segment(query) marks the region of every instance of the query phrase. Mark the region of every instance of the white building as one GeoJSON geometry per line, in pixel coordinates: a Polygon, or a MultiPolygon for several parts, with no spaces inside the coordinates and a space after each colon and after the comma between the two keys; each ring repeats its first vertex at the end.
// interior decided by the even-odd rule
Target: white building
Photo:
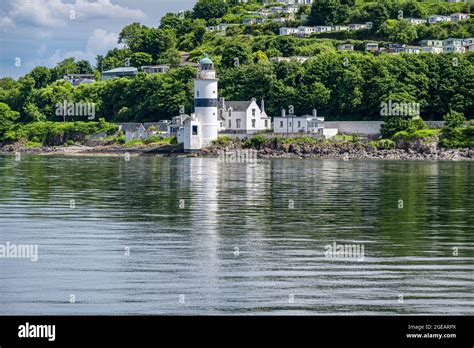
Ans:
{"type": "Polygon", "coordinates": [[[465,52],[465,48],[463,44],[463,39],[451,38],[449,38],[443,41],[443,52],[446,53],[452,53],[450,52],[459,53],[463,53],[465,52]]]}
{"type": "Polygon", "coordinates": [[[316,32],[316,31],[315,27],[309,26],[300,26],[296,29],[298,29],[298,36],[302,36],[301,37],[305,36],[310,35],[316,32]]]}
{"type": "Polygon", "coordinates": [[[199,67],[197,77],[194,81],[194,104],[195,112],[185,119],[183,133],[184,150],[197,150],[203,147],[209,146],[213,140],[217,139],[218,135],[218,112],[217,108],[218,100],[218,81],[212,60],[206,55],[199,63],[199,67]]]}
{"type": "Polygon", "coordinates": [[[229,25],[225,23],[222,23],[215,26],[210,26],[206,27],[206,30],[210,32],[225,32],[229,26],[229,25]]]}
{"type": "Polygon", "coordinates": [[[379,47],[378,43],[374,43],[368,42],[370,43],[366,43],[365,47],[366,51],[369,51],[374,52],[378,51],[379,47]]]}
{"type": "Polygon", "coordinates": [[[332,31],[332,27],[330,26],[316,26],[314,27],[315,31],[316,32],[320,33],[323,32],[328,32],[332,31]]]}
{"type": "Polygon", "coordinates": [[[450,17],[451,21],[455,21],[466,20],[469,18],[469,14],[463,13],[454,13],[450,15],[450,17]]]}
{"type": "Polygon", "coordinates": [[[219,101],[219,110],[218,108],[220,126],[221,130],[230,133],[252,134],[265,129],[271,129],[271,118],[267,116],[265,109],[264,100],[262,99],[260,108],[258,105],[255,98],[250,101],[225,101],[223,97],[219,101]]]}
{"type": "Polygon", "coordinates": [[[160,64],[162,65],[144,66],[141,67],[142,71],[146,73],[147,74],[162,74],[167,73],[170,69],[170,65],[166,64],[160,64]]]}
{"type": "Polygon", "coordinates": [[[337,129],[326,129],[324,126],[324,117],[317,117],[317,113],[314,109],[312,115],[297,116],[295,115],[286,115],[286,110],[282,109],[280,117],[274,117],[273,122],[273,132],[277,134],[314,134],[328,139],[333,137],[338,133],[337,129]]]}
{"type": "Polygon", "coordinates": [[[428,23],[426,19],[416,18],[409,17],[404,19],[410,23],[410,24],[417,25],[428,23]]]}
{"type": "Polygon", "coordinates": [[[332,26],[332,31],[345,31],[349,30],[349,27],[348,26],[340,25],[334,25],[336,26],[332,26]]]}
{"type": "Polygon", "coordinates": [[[438,40],[428,39],[424,39],[426,40],[421,40],[421,46],[432,47],[443,47],[443,40],[438,40]]]}
{"type": "Polygon", "coordinates": [[[371,22],[367,22],[364,24],[348,24],[349,31],[350,30],[358,30],[371,29],[373,27],[373,23],[371,22]]]}
{"type": "Polygon", "coordinates": [[[342,44],[338,46],[338,50],[345,51],[354,51],[354,45],[352,44],[342,44]]]}
{"type": "Polygon", "coordinates": [[[283,9],[283,13],[292,14],[296,14],[299,10],[299,6],[295,5],[294,5],[288,4],[290,5],[286,5],[283,9]]]}
{"type": "Polygon", "coordinates": [[[439,54],[439,53],[443,53],[443,49],[442,47],[430,46],[425,46],[421,48],[423,52],[439,54]]]}
{"type": "Polygon", "coordinates": [[[285,27],[281,27],[280,29],[279,27],[279,35],[297,35],[299,31],[298,28],[285,27]]]}
{"type": "Polygon", "coordinates": [[[134,140],[142,140],[147,138],[148,134],[143,124],[139,123],[125,123],[121,124],[118,124],[119,130],[119,131],[123,131],[125,134],[125,141],[128,142],[134,140]]]}
{"type": "Polygon", "coordinates": [[[451,21],[451,17],[450,16],[438,15],[433,15],[428,17],[428,23],[432,24],[440,22],[449,22],[451,21]]]}

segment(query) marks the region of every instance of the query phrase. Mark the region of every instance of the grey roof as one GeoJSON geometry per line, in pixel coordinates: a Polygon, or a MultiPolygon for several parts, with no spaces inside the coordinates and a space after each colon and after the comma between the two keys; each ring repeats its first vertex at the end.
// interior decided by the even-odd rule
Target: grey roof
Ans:
{"type": "Polygon", "coordinates": [[[242,111],[246,111],[249,107],[252,102],[253,101],[225,101],[225,105],[227,110],[231,107],[233,111],[238,111],[236,112],[242,111]]]}
{"type": "Polygon", "coordinates": [[[110,70],[101,72],[104,74],[125,73],[136,73],[138,72],[137,68],[133,67],[120,67],[110,70]]]}
{"type": "Polygon", "coordinates": [[[141,127],[143,127],[144,126],[140,123],[123,123],[121,124],[117,124],[122,128],[120,129],[126,132],[127,131],[136,131],[141,127]]]}

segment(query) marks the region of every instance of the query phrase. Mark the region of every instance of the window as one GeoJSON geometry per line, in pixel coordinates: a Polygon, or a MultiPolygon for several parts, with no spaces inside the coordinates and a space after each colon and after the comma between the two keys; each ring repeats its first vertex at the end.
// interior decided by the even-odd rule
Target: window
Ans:
{"type": "Polygon", "coordinates": [[[290,121],[289,123],[289,127],[292,127],[292,123],[290,121]]]}
{"type": "Polygon", "coordinates": [[[236,128],[238,128],[239,129],[241,124],[241,120],[239,119],[237,119],[236,122],[236,128]]]}
{"type": "Polygon", "coordinates": [[[229,109],[229,117],[233,116],[232,115],[232,109],[229,109]]]}
{"type": "Polygon", "coordinates": [[[301,121],[298,121],[298,127],[301,127],[301,121]]]}
{"type": "Polygon", "coordinates": [[[231,124],[231,120],[229,120],[228,124],[229,122],[229,128],[232,128],[231,124]]]}
{"type": "Polygon", "coordinates": [[[268,120],[265,120],[265,128],[269,127],[268,126],[268,120]]]}
{"type": "Polygon", "coordinates": [[[220,117],[223,117],[223,111],[221,108],[220,113],[220,117]]]}
{"type": "Polygon", "coordinates": [[[252,116],[255,117],[256,115],[256,110],[254,109],[252,109],[252,116]]]}
{"type": "Polygon", "coordinates": [[[280,128],[283,128],[283,121],[280,121],[280,128]]]}
{"type": "Polygon", "coordinates": [[[192,135],[198,135],[198,127],[197,125],[193,125],[192,128],[192,135]]]}
{"type": "Polygon", "coordinates": [[[199,98],[200,94],[199,96],[199,91],[196,91],[196,97],[199,98]]]}
{"type": "Polygon", "coordinates": [[[252,119],[252,128],[255,128],[256,126],[256,120],[254,119],[252,119]]]}

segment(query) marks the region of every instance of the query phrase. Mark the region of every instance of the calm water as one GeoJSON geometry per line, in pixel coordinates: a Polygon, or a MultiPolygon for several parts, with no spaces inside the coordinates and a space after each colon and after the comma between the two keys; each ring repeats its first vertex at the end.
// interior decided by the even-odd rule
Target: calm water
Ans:
{"type": "Polygon", "coordinates": [[[0,258],[0,314],[383,314],[474,314],[474,163],[301,160],[260,160],[257,164],[221,163],[214,159],[185,158],[169,159],[134,157],[128,162],[121,158],[25,156],[17,163],[12,156],[0,156],[0,243],[38,244],[39,259],[36,263],[26,259],[0,258]],[[325,256],[325,246],[334,243],[364,245],[364,259],[330,259],[325,256]],[[75,296],[76,303],[70,303],[71,295],[75,296]]]}

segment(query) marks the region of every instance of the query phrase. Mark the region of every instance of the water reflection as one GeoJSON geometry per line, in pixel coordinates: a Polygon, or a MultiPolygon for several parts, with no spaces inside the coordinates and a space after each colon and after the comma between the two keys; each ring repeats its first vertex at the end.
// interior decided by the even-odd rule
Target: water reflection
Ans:
{"type": "Polygon", "coordinates": [[[40,260],[35,264],[22,260],[0,259],[0,314],[106,314],[129,313],[161,314],[272,313],[403,313],[472,314],[474,309],[473,280],[473,163],[425,162],[260,160],[256,163],[224,163],[215,159],[193,158],[169,159],[134,157],[128,162],[121,158],[24,156],[19,163],[13,157],[3,156],[0,160],[0,242],[34,243],[39,245],[40,260]],[[364,244],[365,261],[326,259],[323,246],[335,242],[364,244]],[[76,295],[77,303],[69,303],[70,294],[76,295]],[[405,303],[397,302],[401,293],[405,303]],[[460,251],[453,256],[453,247],[460,251]]]}

